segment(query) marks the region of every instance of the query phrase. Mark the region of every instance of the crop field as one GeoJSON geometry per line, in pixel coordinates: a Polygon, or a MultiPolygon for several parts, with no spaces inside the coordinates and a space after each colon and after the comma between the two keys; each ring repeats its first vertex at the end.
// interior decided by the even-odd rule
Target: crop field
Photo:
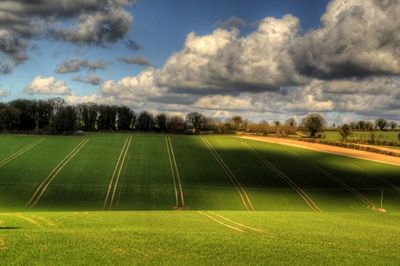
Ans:
{"type": "Polygon", "coordinates": [[[6,265],[19,264],[133,264],[154,263],[177,264],[266,264],[296,263],[301,264],[346,264],[394,264],[400,260],[398,249],[400,245],[400,167],[281,145],[242,139],[232,136],[198,136],[128,133],[92,133],[84,136],[38,136],[0,135],[0,261],[6,265]]]}
{"type": "MultiPolygon", "coordinates": [[[[377,141],[383,142],[384,141],[388,142],[399,143],[400,141],[398,135],[400,132],[398,131],[354,131],[351,136],[348,137],[349,140],[354,140],[369,141],[374,138],[377,141]]],[[[326,139],[329,140],[341,140],[342,138],[338,131],[326,131],[322,133],[324,134],[326,139]]]]}

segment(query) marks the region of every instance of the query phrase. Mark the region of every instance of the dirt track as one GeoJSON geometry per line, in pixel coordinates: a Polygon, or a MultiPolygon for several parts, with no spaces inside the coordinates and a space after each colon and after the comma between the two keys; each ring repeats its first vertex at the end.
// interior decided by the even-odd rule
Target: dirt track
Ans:
{"type": "Polygon", "coordinates": [[[302,148],[333,154],[351,157],[361,159],[373,161],[383,163],[400,166],[400,157],[389,156],[376,153],[346,148],[315,143],[311,143],[289,139],[272,137],[250,136],[240,136],[240,138],[248,139],[267,142],[280,144],[302,148]]]}

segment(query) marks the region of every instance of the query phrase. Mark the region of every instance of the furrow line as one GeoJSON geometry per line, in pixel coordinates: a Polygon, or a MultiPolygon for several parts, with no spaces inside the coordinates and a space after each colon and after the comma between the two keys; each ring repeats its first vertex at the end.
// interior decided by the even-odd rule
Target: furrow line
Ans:
{"type": "Polygon", "coordinates": [[[14,159],[18,157],[32,148],[37,145],[44,141],[46,139],[41,139],[37,141],[33,143],[32,143],[27,146],[23,148],[11,155],[1,161],[0,162],[0,167],[1,167],[14,159]]]}
{"type": "Polygon", "coordinates": [[[180,177],[179,172],[177,165],[173,148],[172,143],[169,136],[167,138],[169,143],[171,155],[172,155],[172,159],[176,173],[177,181],[178,181],[178,185],[180,193],[181,201],[182,208],[185,208],[184,192],[183,191],[180,177]]]}
{"type": "Polygon", "coordinates": [[[129,138],[129,140],[125,149],[125,151],[119,168],[114,185],[112,196],[110,202],[110,206],[109,208],[111,211],[115,196],[115,195],[118,185],[121,174],[124,164],[127,154],[128,151],[132,140],[132,135],[130,135],[129,138]]]}
{"type": "Polygon", "coordinates": [[[174,188],[175,200],[175,208],[178,208],[179,206],[179,199],[177,185],[174,168],[170,152],[170,150],[167,136],[165,136],[166,145],[167,149],[168,156],[170,164],[171,171],[172,175],[174,188]]]}
{"type": "Polygon", "coordinates": [[[218,223],[226,227],[242,233],[246,232],[245,231],[237,227],[233,226],[232,226],[221,221],[217,219],[212,216],[201,211],[198,211],[198,213],[199,213],[218,223]]]}
{"type": "Polygon", "coordinates": [[[246,146],[267,166],[273,171],[282,179],[294,190],[295,190],[313,211],[318,212],[323,212],[311,198],[308,194],[305,193],[303,189],[302,189],[293,181],[270,162],[265,158],[251,146],[246,142],[246,146]]]}
{"type": "Polygon", "coordinates": [[[37,195],[36,197],[32,196],[31,200],[32,198],[31,204],[27,203],[26,207],[33,208],[38,202],[50,184],[61,171],[68,163],[73,158],[77,155],[82,148],[86,145],[89,140],[90,139],[85,139],[75,148],[73,153],[68,155],[68,157],[64,158],[64,159],[61,164],[58,165],[56,170],[55,172],[53,168],[52,174],[48,176],[50,178],[46,178],[43,183],[42,181],[41,187],[36,194],[37,195]]]}
{"type": "Polygon", "coordinates": [[[125,141],[122,149],[119,156],[116,164],[111,178],[109,183],[106,195],[103,206],[103,209],[107,209],[106,208],[108,204],[109,198],[113,185],[116,174],[119,168],[121,159],[123,155],[127,144],[129,139],[129,136],[128,136],[125,141]]]}
{"type": "Polygon", "coordinates": [[[47,187],[48,185],[65,165],[72,157],[76,155],[77,151],[79,152],[79,150],[90,140],[88,139],[84,139],[62,160],[61,161],[50,173],[41,183],[37,188],[30,199],[26,204],[25,207],[27,207],[32,208],[36,203],[47,187]]]}
{"type": "Polygon", "coordinates": [[[207,145],[214,157],[219,163],[233,184],[238,192],[246,209],[249,210],[255,210],[254,206],[253,206],[251,201],[250,198],[245,190],[227,165],[222,158],[217,152],[209,141],[204,137],[202,137],[202,139],[207,145]]]}

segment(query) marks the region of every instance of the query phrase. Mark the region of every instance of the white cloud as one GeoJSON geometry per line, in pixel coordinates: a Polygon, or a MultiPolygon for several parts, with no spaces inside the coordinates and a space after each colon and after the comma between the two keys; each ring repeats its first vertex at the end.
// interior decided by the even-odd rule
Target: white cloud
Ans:
{"type": "Polygon", "coordinates": [[[244,37],[240,37],[237,30],[229,31],[217,28],[211,35],[198,36],[194,33],[189,34],[181,51],[172,55],[163,67],[157,74],[157,83],[171,88],[196,91],[221,91],[232,92],[277,90],[281,86],[305,83],[306,79],[296,73],[288,48],[296,37],[299,29],[299,20],[289,14],[280,19],[268,17],[261,21],[256,31],[244,37]]]}
{"type": "Polygon", "coordinates": [[[101,87],[101,93],[105,95],[114,96],[117,98],[121,99],[137,101],[146,101],[150,97],[155,97],[165,95],[166,89],[159,87],[154,84],[154,68],[149,68],[139,73],[137,76],[131,77],[126,77],[118,81],[114,81],[110,80],[104,82],[101,87]]]}
{"type": "Polygon", "coordinates": [[[26,86],[25,91],[27,93],[33,95],[70,95],[71,91],[67,86],[63,80],[58,80],[57,81],[55,77],[43,77],[39,75],[26,86]]]}
{"type": "Polygon", "coordinates": [[[397,120],[400,108],[400,36],[397,32],[400,27],[400,1],[348,0],[332,0],[322,18],[322,27],[301,35],[299,20],[291,15],[287,15],[280,19],[268,17],[262,20],[255,31],[245,36],[241,36],[238,30],[215,29],[211,34],[200,36],[193,32],[188,35],[182,49],[169,57],[164,66],[159,69],[149,68],[132,77],[125,77],[118,81],[108,80],[102,84],[100,93],[92,100],[127,104],[136,109],[146,109],[154,111],[187,112],[201,109],[205,114],[219,116],[238,113],[256,119],[268,117],[281,120],[290,116],[298,117],[311,112],[321,112],[334,121],[347,119],[350,115],[362,118],[382,116],[397,120]]]}
{"type": "Polygon", "coordinates": [[[230,110],[248,110],[253,109],[252,103],[254,98],[248,95],[246,96],[241,96],[217,95],[213,95],[211,96],[206,96],[202,97],[196,101],[192,106],[203,109],[207,109],[211,110],[215,109],[230,110]]]}
{"type": "Polygon", "coordinates": [[[0,89],[0,98],[5,97],[7,97],[9,94],[10,93],[4,90],[5,89],[0,89]]]}

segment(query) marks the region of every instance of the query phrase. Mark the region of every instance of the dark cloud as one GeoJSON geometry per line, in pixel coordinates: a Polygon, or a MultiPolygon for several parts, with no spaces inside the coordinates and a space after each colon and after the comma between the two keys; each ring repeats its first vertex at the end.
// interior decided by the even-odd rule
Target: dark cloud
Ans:
{"type": "Polygon", "coordinates": [[[225,20],[220,20],[215,23],[214,27],[228,30],[237,29],[239,30],[244,28],[249,24],[244,20],[235,16],[232,16],[225,20]]]}
{"type": "Polygon", "coordinates": [[[115,42],[123,38],[128,31],[132,23],[132,17],[129,13],[122,9],[112,9],[106,12],[97,12],[88,14],[84,14],[79,17],[77,25],[68,28],[58,29],[51,29],[48,33],[50,37],[78,44],[87,44],[104,46],[106,44],[115,42]]]}
{"type": "Polygon", "coordinates": [[[326,13],[321,17],[322,27],[305,34],[297,39],[291,49],[296,67],[301,74],[322,79],[336,79],[354,77],[366,77],[376,75],[400,75],[400,2],[396,0],[389,1],[371,0],[351,0],[345,1],[335,0],[329,3],[326,13]]]}
{"type": "Polygon", "coordinates": [[[141,47],[136,41],[129,39],[125,42],[126,47],[131,50],[133,51],[137,51],[137,50],[141,49],[141,47]]]}
{"type": "Polygon", "coordinates": [[[72,80],[75,81],[89,84],[94,85],[99,85],[103,83],[103,81],[100,77],[93,75],[89,75],[85,77],[79,76],[73,77],[72,80]]]}
{"type": "Polygon", "coordinates": [[[15,66],[25,61],[28,57],[26,52],[27,46],[25,42],[21,39],[17,37],[11,32],[7,30],[0,28],[0,50],[1,54],[0,59],[0,73],[5,74],[10,73],[15,66]]]}
{"type": "Polygon", "coordinates": [[[0,2],[0,56],[2,56],[0,66],[0,73],[8,73],[12,71],[13,67],[28,59],[27,52],[28,48],[27,41],[32,38],[47,38],[56,39],[82,45],[95,45],[104,46],[124,38],[129,29],[132,24],[133,18],[125,9],[125,6],[135,4],[136,0],[71,0],[65,1],[43,0],[4,0],[0,2]],[[67,19],[69,23],[67,27],[62,25],[67,19]]]}
{"type": "Polygon", "coordinates": [[[77,59],[71,59],[64,61],[62,64],[57,67],[56,72],[62,74],[71,73],[75,73],[80,71],[83,70],[95,71],[96,70],[105,70],[107,66],[105,62],[101,61],[92,61],[77,59]]]}
{"type": "Polygon", "coordinates": [[[151,66],[151,64],[147,59],[142,56],[137,56],[135,57],[122,57],[118,58],[118,60],[124,63],[129,64],[144,66],[151,66]]]}

